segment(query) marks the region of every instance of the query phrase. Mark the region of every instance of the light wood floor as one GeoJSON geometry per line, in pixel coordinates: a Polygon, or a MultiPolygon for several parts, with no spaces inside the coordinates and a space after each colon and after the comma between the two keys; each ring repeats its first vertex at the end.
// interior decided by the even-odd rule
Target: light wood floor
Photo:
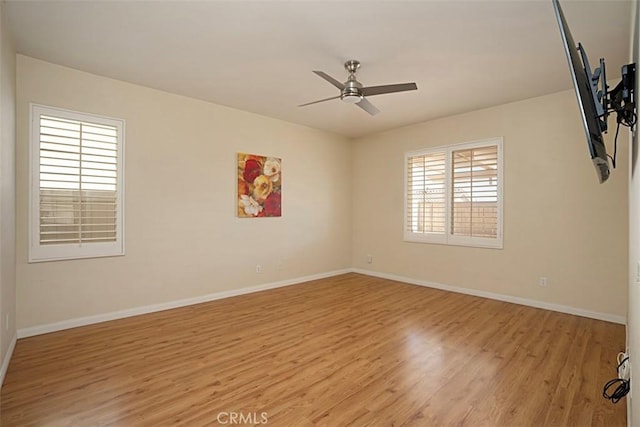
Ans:
{"type": "Polygon", "coordinates": [[[271,426],[388,426],[392,425],[433,426],[463,425],[474,426],[625,426],[626,410],[624,400],[615,405],[601,397],[602,384],[615,376],[615,356],[624,347],[624,327],[615,324],[353,274],[329,279],[19,340],[1,392],[1,426],[103,426],[218,425],[217,419],[229,426],[231,411],[271,426]]]}

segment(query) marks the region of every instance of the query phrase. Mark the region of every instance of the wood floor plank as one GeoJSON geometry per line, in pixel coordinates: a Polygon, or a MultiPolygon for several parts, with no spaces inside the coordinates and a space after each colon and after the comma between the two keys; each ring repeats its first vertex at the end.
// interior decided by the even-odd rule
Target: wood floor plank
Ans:
{"type": "Polygon", "coordinates": [[[548,426],[626,425],[625,400],[615,405],[601,397],[602,384],[615,376],[616,354],[624,348],[625,327],[610,323],[355,274],[348,274],[313,282],[18,340],[0,395],[0,425],[5,426],[148,426],[174,425],[193,426],[218,425],[218,418],[241,413],[245,425],[259,425],[263,412],[270,426],[389,426],[393,425],[548,426]]]}

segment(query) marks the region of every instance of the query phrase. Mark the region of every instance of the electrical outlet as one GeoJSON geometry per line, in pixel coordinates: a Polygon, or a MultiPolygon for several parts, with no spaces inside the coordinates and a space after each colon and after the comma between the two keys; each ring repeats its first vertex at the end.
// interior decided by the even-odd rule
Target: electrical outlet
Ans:
{"type": "Polygon", "coordinates": [[[630,378],[630,365],[629,358],[627,353],[620,353],[617,358],[617,362],[618,366],[617,370],[618,372],[618,377],[628,381],[630,378]]]}
{"type": "Polygon", "coordinates": [[[255,268],[256,273],[262,273],[262,266],[261,264],[257,264],[255,268]]]}
{"type": "Polygon", "coordinates": [[[546,277],[540,277],[539,282],[539,286],[542,287],[547,287],[548,283],[548,278],[546,277]]]}
{"type": "Polygon", "coordinates": [[[373,260],[372,255],[368,254],[366,257],[367,262],[368,264],[372,264],[373,260]]]}

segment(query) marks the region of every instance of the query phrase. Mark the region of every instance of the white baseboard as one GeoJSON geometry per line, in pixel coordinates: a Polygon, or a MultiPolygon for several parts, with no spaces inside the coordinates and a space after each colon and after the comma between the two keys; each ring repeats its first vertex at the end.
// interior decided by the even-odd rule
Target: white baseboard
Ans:
{"type": "Polygon", "coordinates": [[[58,322],[19,329],[17,332],[17,338],[23,338],[68,329],[113,320],[186,306],[267,290],[335,276],[348,273],[352,270],[344,269],[306,276],[244,288],[225,291],[163,303],[150,305],[85,317],[66,320],[58,322]]]}
{"type": "MultiPolygon", "coordinates": [[[[267,290],[335,276],[351,272],[422,286],[502,301],[544,309],[621,324],[626,324],[626,318],[622,316],[591,311],[578,308],[501,294],[448,285],[357,268],[348,268],[275,282],[244,288],[219,292],[195,297],[112,312],[19,329],[17,333],[17,338],[23,338],[87,325],[170,309],[267,290]]],[[[5,357],[1,373],[3,378],[9,359],[5,357]]],[[[8,354],[10,356],[15,345],[15,338],[8,354]]]]}
{"type": "Polygon", "coordinates": [[[626,325],[626,318],[622,316],[606,313],[597,312],[574,307],[551,303],[524,298],[501,294],[466,288],[448,285],[401,276],[362,269],[354,268],[350,271],[357,273],[387,279],[421,286],[470,295],[533,307],[605,321],[626,325]]]}
{"type": "Polygon", "coordinates": [[[15,333],[10,343],[6,353],[2,360],[2,364],[0,367],[0,388],[1,390],[4,380],[11,358],[13,354],[17,339],[17,335],[15,333]]]}

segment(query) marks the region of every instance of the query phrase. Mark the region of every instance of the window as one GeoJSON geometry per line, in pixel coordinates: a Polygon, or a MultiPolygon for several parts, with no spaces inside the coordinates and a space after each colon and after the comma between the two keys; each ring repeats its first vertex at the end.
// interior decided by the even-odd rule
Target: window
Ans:
{"type": "Polygon", "coordinates": [[[498,138],[490,140],[435,148],[405,153],[405,217],[404,238],[408,241],[497,248],[502,248],[502,140],[498,138]]]}
{"type": "Polygon", "coordinates": [[[31,151],[30,238],[29,261],[33,262],[120,255],[124,255],[123,187],[124,121],[32,104],[31,109],[31,151]]]}

